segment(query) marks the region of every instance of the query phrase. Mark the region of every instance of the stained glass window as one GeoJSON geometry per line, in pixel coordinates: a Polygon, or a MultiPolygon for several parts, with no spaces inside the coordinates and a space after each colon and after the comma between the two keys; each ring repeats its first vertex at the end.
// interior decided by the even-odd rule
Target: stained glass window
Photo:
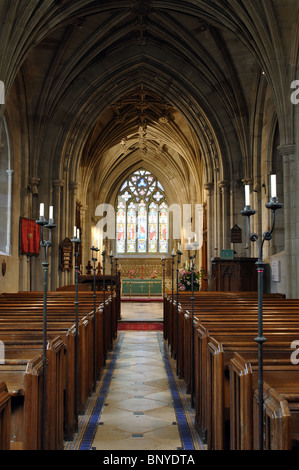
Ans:
{"type": "Polygon", "coordinates": [[[153,253],[157,252],[157,237],[158,219],[158,215],[157,206],[155,203],[151,203],[149,207],[149,220],[148,241],[149,247],[148,252],[153,253]]]}
{"type": "Polygon", "coordinates": [[[116,249],[117,253],[137,253],[144,254],[148,253],[155,254],[168,252],[168,236],[169,232],[168,213],[168,207],[163,185],[148,171],[144,170],[140,170],[133,173],[120,187],[116,216],[117,238],[116,249]]]}
{"type": "Polygon", "coordinates": [[[164,203],[162,203],[159,208],[159,249],[160,253],[167,253],[168,251],[168,214],[167,205],[164,203]]]}
{"type": "Polygon", "coordinates": [[[116,230],[117,228],[116,247],[117,253],[125,253],[125,242],[126,238],[125,233],[126,221],[125,204],[120,200],[118,204],[117,217],[117,221],[116,230]]]}
{"type": "Polygon", "coordinates": [[[128,207],[127,218],[127,252],[130,253],[135,253],[136,251],[136,207],[134,203],[130,203],[128,207]]]}

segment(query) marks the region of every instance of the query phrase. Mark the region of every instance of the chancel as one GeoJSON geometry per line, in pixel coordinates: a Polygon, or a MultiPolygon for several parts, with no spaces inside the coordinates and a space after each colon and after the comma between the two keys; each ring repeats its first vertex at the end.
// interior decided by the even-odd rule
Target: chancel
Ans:
{"type": "MultiPolygon", "coordinates": [[[[293,351],[299,339],[299,235],[298,231],[299,171],[298,94],[299,66],[299,1],[236,1],[192,0],[159,2],[154,0],[111,1],[75,0],[33,2],[2,0],[0,4],[0,256],[0,450],[111,450],[111,463],[122,462],[118,450],[200,451],[211,450],[296,450],[299,445],[298,409],[299,403],[299,373],[293,351]]],[[[132,453],[132,467],[138,461],[132,453]]]]}

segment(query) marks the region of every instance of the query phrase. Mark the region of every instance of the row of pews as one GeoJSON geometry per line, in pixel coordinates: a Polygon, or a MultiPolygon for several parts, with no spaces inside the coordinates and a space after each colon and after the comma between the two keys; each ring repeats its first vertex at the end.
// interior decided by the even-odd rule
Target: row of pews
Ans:
{"type": "MultiPolygon", "coordinates": [[[[166,293],[164,299],[164,338],[175,361],[178,378],[184,380],[187,393],[191,394],[195,411],[195,423],[198,431],[209,450],[258,450],[258,345],[254,339],[258,336],[258,305],[257,292],[195,292],[192,309],[191,292],[183,292],[178,294],[166,293]]],[[[268,450],[290,450],[298,447],[299,439],[299,365],[290,359],[294,353],[293,342],[299,341],[299,300],[286,299],[281,294],[263,294],[263,331],[267,340],[264,344],[263,364],[264,376],[263,399],[263,447],[268,450]]]]}
{"type": "Polygon", "coordinates": [[[95,389],[97,380],[101,378],[108,351],[113,348],[113,342],[117,334],[118,303],[116,294],[96,292],[95,312],[93,292],[78,291],[78,321],[76,321],[75,291],[47,292],[47,321],[46,368],[43,354],[45,345],[43,338],[43,292],[23,292],[0,295],[0,450],[62,450],[64,441],[71,441],[78,430],[78,416],[84,412],[88,398],[95,389]]]}

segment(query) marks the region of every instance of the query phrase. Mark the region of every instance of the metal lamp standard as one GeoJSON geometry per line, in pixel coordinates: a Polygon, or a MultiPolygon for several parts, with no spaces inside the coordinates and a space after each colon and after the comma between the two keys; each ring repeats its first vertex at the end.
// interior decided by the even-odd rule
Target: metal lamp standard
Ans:
{"type": "Polygon", "coordinates": [[[103,275],[103,322],[103,332],[104,330],[103,337],[103,360],[104,366],[106,363],[106,314],[105,295],[106,288],[105,281],[105,267],[106,253],[106,249],[105,245],[104,245],[102,253],[102,257],[103,275]]]}
{"type": "Polygon", "coordinates": [[[99,252],[99,248],[95,247],[93,242],[93,246],[91,248],[92,253],[93,271],[93,289],[94,311],[94,319],[93,338],[94,346],[93,350],[94,372],[94,389],[96,389],[97,374],[96,357],[97,346],[96,329],[97,326],[96,321],[96,271],[97,253],[99,252]]]}
{"type": "Polygon", "coordinates": [[[165,314],[165,258],[163,255],[161,259],[162,264],[163,280],[162,286],[163,302],[163,331],[164,339],[166,339],[166,326],[165,319],[166,321],[165,314]]]}
{"type": "Polygon", "coordinates": [[[196,252],[198,248],[199,244],[197,243],[196,238],[192,246],[189,239],[187,247],[189,262],[191,269],[191,373],[191,407],[194,408],[194,323],[193,325],[194,317],[194,260],[196,257],[196,252]],[[194,250],[194,254],[192,256],[191,251],[194,250]]]}
{"type": "Polygon", "coordinates": [[[113,339],[114,337],[113,332],[113,328],[114,320],[113,322],[114,311],[113,292],[113,253],[111,250],[109,257],[110,257],[111,275],[111,281],[110,285],[111,295],[110,312],[111,318],[110,326],[111,330],[110,332],[111,334],[111,340],[110,338],[111,344],[111,350],[113,346],[113,339]]]}
{"type": "Polygon", "coordinates": [[[115,338],[117,335],[118,316],[119,314],[120,316],[120,307],[119,290],[118,273],[118,258],[116,257],[114,258],[115,264],[115,288],[116,298],[115,302],[116,308],[116,333],[115,338]]]}
{"type": "Polygon", "coordinates": [[[179,243],[178,247],[177,256],[177,283],[176,281],[177,287],[177,291],[176,314],[176,369],[177,377],[179,374],[179,266],[181,262],[181,257],[183,253],[181,251],[181,247],[179,243]]]}
{"type": "Polygon", "coordinates": [[[78,284],[79,268],[78,264],[79,252],[79,245],[81,244],[80,235],[80,231],[75,225],[74,229],[74,233],[73,237],[71,241],[74,243],[75,247],[74,255],[75,257],[75,288],[76,294],[75,298],[76,318],[75,322],[76,326],[75,345],[75,405],[75,409],[76,429],[78,430],[79,403],[79,319],[78,308],[79,304],[78,297],[78,284]]]}
{"type": "Polygon", "coordinates": [[[257,212],[250,207],[250,190],[249,185],[245,185],[245,207],[241,214],[247,217],[247,224],[249,237],[250,241],[257,243],[258,253],[258,261],[256,262],[258,277],[258,336],[254,339],[258,344],[258,386],[259,408],[258,431],[259,429],[259,450],[263,450],[263,345],[266,340],[263,334],[263,277],[265,264],[263,261],[263,250],[264,242],[271,240],[275,225],[275,220],[276,210],[281,209],[284,205],[278,202],[278,199],[276,193],[276,180],[275,175],[272,175],[271,180],[271,195],[270,202],[265,204],[266,208],[272,211],[272,225],[271,230],[264,232],[260,243],[258,243],[258,235],[255,233],[251,233],[250,226],[250,217],[257,212]]]}
{"type": "Polygon", "coordinates": [[[173,337],[174,313],[174,263],[175,253],[174,248],[171,255],[172,259],[172,306],[171,325],[171,354],[173,354],[173,337]]]}
{"type": "Polygon", "coordinates": [[[49,220],[46,220],[44,216],[44,205],[42,202],[40,205],[40,211],[39,218],[36,222],[36,224],[40,225],[40,245],[44,250],[44,260],[42,263],[44,273],[43,280],[43,448],[46,449],[47,413],[47,396],[46,392],[47,388],[47,307],[48,275],[48,269],[49,265],[48,256],[49,249],[52,245],[52,230],[57,226],[54,224],[53,211],[53,206],[50,206],[49,211],[49,220]],[[44,228],[49,229],[49,240],[44,240],[44,228]]]}

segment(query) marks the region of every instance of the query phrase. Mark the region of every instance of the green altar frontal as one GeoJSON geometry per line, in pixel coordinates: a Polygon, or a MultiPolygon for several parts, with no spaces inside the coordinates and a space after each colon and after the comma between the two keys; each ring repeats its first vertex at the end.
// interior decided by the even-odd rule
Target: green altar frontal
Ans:
{"type": "Polygon", "coordinates": [[[123,278],[122,281],[122,294],[131,296],[140,295],[145,295],[149,297],[153,295],[162,295],[162,279],[137,279],[123,278]]]}

